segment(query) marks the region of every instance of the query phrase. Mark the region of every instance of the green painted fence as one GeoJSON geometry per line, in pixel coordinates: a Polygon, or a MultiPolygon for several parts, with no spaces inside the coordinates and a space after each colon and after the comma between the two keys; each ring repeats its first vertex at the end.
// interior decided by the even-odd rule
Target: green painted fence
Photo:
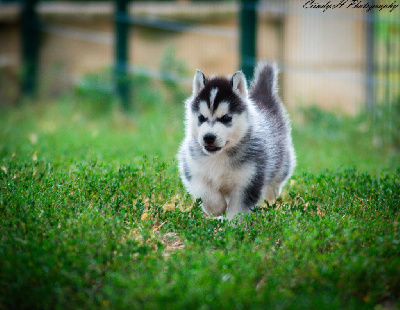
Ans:
{"type": "MultiPolygon", "coordinates": [[[[115,10],[114,14],[115,30],[115,57],[114,66],[115,86],[116,92],[125,110],[129,110],[131,101],[132,85],[128,82],[129,66],[129,31],[138,21],[129,16],[128,7],[130,0],[115,0],[115,10]]],[[[37,74],[40,46],[39,37],[40,25],[36,8],[38,0],[25,0],[22,5],[21,18],[22,55],[23,63],[22,88],[24,95],[30,96],[34,95],[37,87],[37,74]]],[[[252,76],[254,68],[256,56],[256,37],[257,13],[256,9],[258,0],[240,0],[240,9],[239,13],[240,21],[240,44],[239,48],[241,69],[248,77],[252,76]]],[[[175,31],[180,31],[191,26],[187,23],[170,21],[153,21],[150,26],[152,27],[175,31]]]]}

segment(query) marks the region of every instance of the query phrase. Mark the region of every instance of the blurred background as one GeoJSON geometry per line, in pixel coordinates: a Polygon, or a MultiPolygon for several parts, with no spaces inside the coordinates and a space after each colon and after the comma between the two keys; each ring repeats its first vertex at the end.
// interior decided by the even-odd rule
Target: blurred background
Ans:
{"type": "MultiPolygon", "coordinates": [[[[334,136],[339,138],[337,145],[344,148],[361,143],[357,148],[342,157],[355,156],[348,162],[343,159],[342,164],[358,164],[357,149],[380,154],[370,161],[381,161],[382,166],[399,166],[400,133],[400,8],[358,9],[345,7],[355,1],[348,1],[340,8],[315,8],[319,2],[300,0],[218,1],[179,0],[175,1],[72,1],[0,0],[0,109],[15,109],[25,102],[80,102],[74,108],[81,109],[83,104],[94,110],[106,113],[118,107],[135,115],[131,119],[137,131],[138,114],[144,115],[149,110],[160,109],[160,101],[165,106],[176,106],[172,119],[182,118],[182,102],[189,94],[194,69],[199,68],[206,74],[231,74],[241,68],[250,78],[256,60],[265,59],[278,62],[281,72],[279,79],[280,94],[292,117],[300,148],[308,149],[300,129],[307,124],[312,124],[314,132],[321,132],[318,126],[324,126],[328,136],[322,137],[328,158],[334,136]],[[343,136],[339,131],[350,125],[355,134],[343,136]]],[[[171,148],[176,148],[182,135],[178,133],[174,136],[171,148]]],[[[391,5],[391,1],[367,1],[371,5],[391,5]]],[[[157,120],[162,124],[170,124],[170,119],[157,120]]],[[[172,131],[181,132],[182,126],[178,125],[172,131]]],[[[3,127],[3,141],[8,138],[3,127]]],[[[315,141],[310,137],[309,145],[313,145],[315,141]]],[[[332,5],[341,1],[332,1],[332,5]]]]}

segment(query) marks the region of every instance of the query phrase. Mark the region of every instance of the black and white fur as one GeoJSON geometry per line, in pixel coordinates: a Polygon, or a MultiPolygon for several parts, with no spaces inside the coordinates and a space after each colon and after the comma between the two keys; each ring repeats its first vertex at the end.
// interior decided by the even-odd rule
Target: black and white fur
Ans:
{"type": "Polygon", "coordinates": [[[226,210],[226,219],[231,219],[239,213],[246,214],[264,197],[269,201],[274,201],[281,193],[283,186],[291,175],[295,166],[295,155],[292,143],[290,126],[286,111],[277,94],[277,65],[263,62],[256,67],[254,79],[249,90],[243,73],[239,71],[229,78],[219,76],[206,78],[200,70],[196,71],[193,82],[193,93],[186,101],[186,135],[178,153],[179,168],[183,182],[187,190],[194,196],[202,199],[202,207],[207,214],[217,216],[223,215],[226,210]]]}

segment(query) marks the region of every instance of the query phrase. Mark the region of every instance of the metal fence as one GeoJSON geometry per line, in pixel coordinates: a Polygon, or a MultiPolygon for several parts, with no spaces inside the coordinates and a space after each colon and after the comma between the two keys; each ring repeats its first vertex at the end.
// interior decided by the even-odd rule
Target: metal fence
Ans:
{"type": "MultiPolygon", "coordinates": [[[[333,25],[348,25],[354,28],[353,24],[360,28],[361,35],[354,37],[361,42],[357,48],[361,60],[354,60],[359,69],[360,74],[342,74],[346,69],[346,63],[342,64],[341,72],[334,63],[328,66],[309,64],[296,47],[278,45],[275,60],[279,62],[282,73],[289,81],[281,87],[288,88],[289,93],[297,93],[298,89],[291,90],[289,87],[297,82],[308,83],[307,88],[322,88],[318,83],[325,79],[323,84],[326,89],[333,88],[337,80],[345,86],[354,85],[363,89],[362,99],[366,108],[372,109],[379,104],[385,104],[391,109],[398,108],[400,100],[400,7],[391,11],[387,8],[382,9],[378,7],[373,9],[345,7],[340,9],[328,8],[327,4],[338,4],[343,1],[329,2],[325,3],[325,7],[316,7],[317,3],[313,1],[241,0],[238,6],[239,24],[236,30],[213,26],[201,25],[151,16],[138,16],[129,14],[128,4],[133,1],[123,0],[116,0],[114,13],[115,27],[115,36],[112,40],[99,34],[76,31],[71,31],[81,39],[101,41],[115,46],[115,81],[116,89],[126,108],[128,107],[130,87],[126,82],[126,73],[133,69],[129,59],[129,31],[136,26],[155,28],[176,32],[190,32],[194,35],[207,35],[227,37],[232,36],[239,38],[238,50],[240,67],[250,77],[256,60],[259,56],[257,46],[263,25],[256,18],[263,14],[271,19],[277,31],[277,37],[288,31],[293,20],[307,20],[306,26],[298,22],[294,27],[306,27],[299,37],[287,41],[299,41],[308,48],[305,53],[313,53],[313,46],[318,47],[322,39],[307,33],[308,26],[321,27],[326,23],[333,25]],[[297,58],[292,62],[290,58],[297,58]]],[[[23,89],[26,94],[32,94],[35,89],[39,55],[40,51],[39,31],[68,35],[68,29],[41,22],[36,11],[37,0],[24,0],[22,5],[21,20],[23,67],[23,89]]],[[[388,5],[388,1],[368,1],[369,5],[388,5]]],[[[340,38],[336,38],[336,41],[328,42],[325,51],[329,52],[340,38]]],[[[316,53],[308,58],[317,60],[320,55],[316,53]]],[[[356,2],[343,0],[347,6],[356,2]]],[[[346,39],[347,35],[345,27],[342,39],[346,39]]],[[[340,85],[336,92],[342,91],[340,85]]],[[[179,81],[181,77],[172,77],[179,81]]],[[[147,74],[152,75],[150,69],[147,74]]],[[[328,93],[324,96],[329,97],[328,93]]]]}

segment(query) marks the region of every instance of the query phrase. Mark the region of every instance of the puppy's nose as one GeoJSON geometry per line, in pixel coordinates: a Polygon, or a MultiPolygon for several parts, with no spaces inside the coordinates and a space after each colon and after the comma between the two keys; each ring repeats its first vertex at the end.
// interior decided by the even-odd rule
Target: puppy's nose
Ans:
{"type": "Polygon", "coordinates": [[[203,139],[206,144],[210,144],[214,143],[214,142],[216,138],[216,136],[214,134],[208,133],[205,135],[204,135],[203,139]]]}

